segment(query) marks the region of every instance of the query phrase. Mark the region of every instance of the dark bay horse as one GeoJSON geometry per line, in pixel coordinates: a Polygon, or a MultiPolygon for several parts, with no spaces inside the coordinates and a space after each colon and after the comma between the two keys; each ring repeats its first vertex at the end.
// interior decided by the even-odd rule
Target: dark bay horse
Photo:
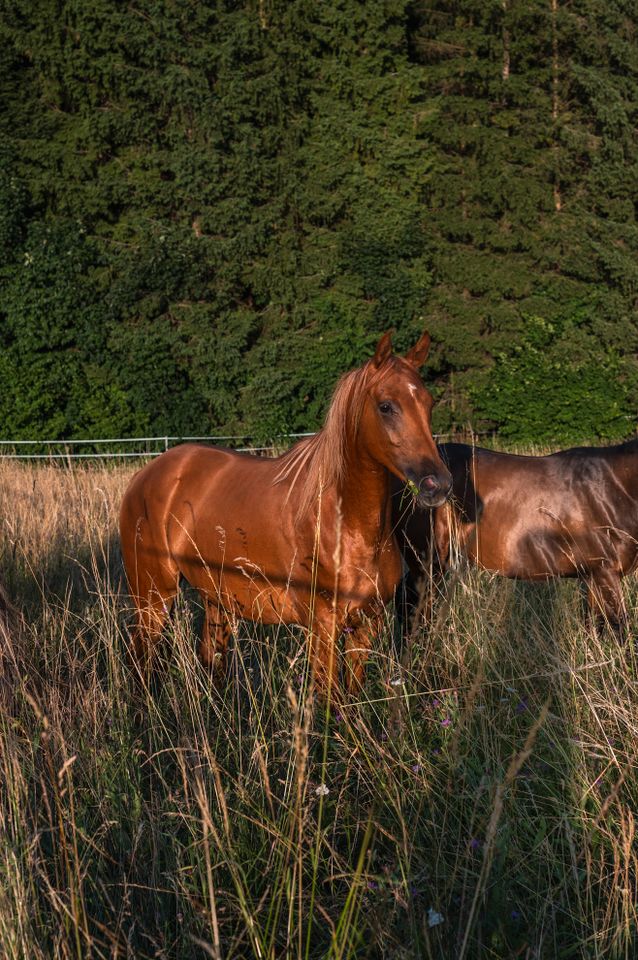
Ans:
{"type": "Polygon", "coordinates": [[[450,502],[434,511],[431,516],[419,510],[412,511],[400,506],[401,493],[394,494],[394,512],[401,548],[408,566],[406,590],[409,604],[429,589],[431,575],[435,580],[449,566],[451,550],[456,549],[472,563],[507,577],[535,581],[558,577],[580,578],[585,585],[589,616],[595,621],[605,621],[620,635],[626,630],[626,614],[620,578],[636,569],[638,558],[638,438],[616,446],[574,448],[544,456],[518,456],[455,443],[439,445],[439,450],[453,477],[453,493],[450,502]]]}
{"type": "Polygon", "coordinates": [[[200,592],[207,610],[199,649],[201,660],[212,670],[224,670],[230,621],[237,617],[269,624],[284,622],[309,628],[313,671],[319,691],[338,690],[337,637],[344,632],[349,690],[361,684],[375,622],[384,603],[391,599],[402,570],[401,557],[391,524],[390,475],[410,484],[412,494],[424,508],[441,504],[449,493],[452,481],[431,435],[432,398],[417,374],[429,351],[430,338],[426,332],[404,358],[393,355],[390,334],[383,335],[371,361],[342,377],[337,386],[322,429],[277,459],[261,458],[224,449],[186,444],[167,451],[134,476],[122,502],[120,530],[124,565],[138,617],[132,641],[138,659],[147,665],[155,641],[159,638],[182,577],[200,592]],[[372,631],[363,618],[372,619],[372,631]]]}

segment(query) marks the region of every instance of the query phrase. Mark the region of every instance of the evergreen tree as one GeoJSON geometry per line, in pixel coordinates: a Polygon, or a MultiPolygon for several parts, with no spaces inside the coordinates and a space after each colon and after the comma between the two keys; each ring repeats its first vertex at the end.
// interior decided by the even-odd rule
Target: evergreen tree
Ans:
{"type": "Polygon", "coordinates": [[[402,349],[427,325],[434,334],[438,426],[494,429],[513,440],[563,442],[580,434],[610,438],[631,433],[635,416],[637,247],[636,208],[638,68],[635,43],[636,13],[624,0],[501,0],[473,0],[460,6],[450,0],[344,0],[318,6],[303,0],[240,3],[144,0],[126,8],[112,0],[15,0],[0,16],[0,142],[0,333],[5,431],[16,435],[237,431],[259,436],[317,427],[337,375],[366,357],[379,333],[391,326],[402,349]],[[543,419],[537,397],[553,398],[543,419]]]}
{"type": "Polygon", "coordinates": [[[560,442],[586,436],[618,437],[631,432],[635,410],[637,324],[634,310],[635,262],[638,241],[634,205],[627,202],[636,167],[636,50],[630,39],[637,23],[623,4],[538,2],[495,4],[481,0],[462,7],[444,0],[413,7],[411,54],[429,73],[432,96],[426,122],[429,140],[437,146],[438,175],[428,180],[428,210],[437,281],[430,302],[434,330],[443,343],[441,370],[449,376],[446,407],[439,407],[439,422],[447,426],[466,420],[481,428],[493,427],[515,440],[560,442]],[[543,417],[529,416],[537,398],[556,398],[543,417]],[[543,333],[543,362],[530,363],[540,323],[543,333]],[[591,419],[590,391],[596,384],[600,420],[591,419]],[[594,381],[585,371],[597,367],[594,381]]]}
{"type": "Polygon", "coordinates": [[[404,2],[375,2],[363,4],[298,5],[298,30],[303,24],[315,41],[304,50],[304,100],[293,124],[294,136],[281,156],[286,175],[285,222],[269,243],[263,265],[264,288],[255,287],[255,298],[264,304],[264,331],[247,359],[255,373],[245,391],[242,406],[246,421],[269,433],[282,429],[304,430],[319,425],[329,389],[343,371],[365,359],[382,330],[395,328],[398,348],[405,347],[424,327],[423,313],[431,280],[426,232],[422,217],[423,190],[430,168],[428,145],[414,128],[422,95],[423,74],[408,61],[404,2]],[[278,270],[280,287],[274,288],[272,277],[278,270]]]}

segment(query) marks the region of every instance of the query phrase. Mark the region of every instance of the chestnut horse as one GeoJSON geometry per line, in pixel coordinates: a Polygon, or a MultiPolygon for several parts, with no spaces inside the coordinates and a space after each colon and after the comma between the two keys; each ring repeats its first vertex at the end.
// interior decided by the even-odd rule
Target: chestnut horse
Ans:
{"type": "Polygon", "coordinates": [[[404,358],[393,355],[390,334],[383,335],[371,361],[343,376],[336,388],[323,428],[278,458],[261,458],[225,449],[187,444],[168,450],[134,476],[123,498],[120,529],[124,564],[138,619],[132,642],[138,660],[147,665],[155,642],[159,638],[183,576],[204,599],[205,615],[199,651],[202,662],[211,670],[224,670],[230,623],[236,617],[269,624],[282,622],[301,625],[310,631],[312,669],[319,691],[337,690],[336,638],[344,632],[350,691],[359,686],[382,604],[391,599],[402,572],[401,557],[391,523],[390,475],[410,484],[417,501],[426,508],[443,503],[452,483],[431,435],[431,396],[417,374],[429,351],[430,337],[426,332],[404,358]],[[372,620],[372,632],[363,618],[372,620]]]}
{"type": "Polygon", "coordinates": [[[638,439],[615,446],[574,448],[544,456],[518,456],[455,443],[439,445],[439,450],[453,477],[453,493],[450,502],[429,516],[420,511],[411,512],[400,506],[400,493],[395,494],[394,510],[401,546],[408,568],[406,587],[408,605],[414,604],[419,593],[427,608],[431,604],[430,587],[436,588],[438,578],[449,566],[451,550],[456,549],[472,563],[507,577],[535,581],[558,577],[577,577],[585,584],[588,616],[595,621],[608,623],[619,636],[627,630],[621,578],[635,569],[638,561],[638,439]]]}

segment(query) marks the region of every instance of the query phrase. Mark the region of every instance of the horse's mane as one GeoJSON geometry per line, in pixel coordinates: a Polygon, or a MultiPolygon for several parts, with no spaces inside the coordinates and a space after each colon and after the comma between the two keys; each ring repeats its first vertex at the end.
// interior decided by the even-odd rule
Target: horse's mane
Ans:
{"type": "Polygon", "coordinates": [[[300,441],[279,458],[280,467],[273,482],[278,483],[290,480],[289,497],[294,487],[298,488],[299,498],[297,517],[303,516],[322,491],[330,487],[339,486],[343,479],[347,465],[349,444],[356,436],[367,394],[373,385],[384,378],[396,364],[398,358],[391,356],[377,368],[371,360],[362,366],[343,375],[337,384],[322,428],[314,435],[300,441]]]}

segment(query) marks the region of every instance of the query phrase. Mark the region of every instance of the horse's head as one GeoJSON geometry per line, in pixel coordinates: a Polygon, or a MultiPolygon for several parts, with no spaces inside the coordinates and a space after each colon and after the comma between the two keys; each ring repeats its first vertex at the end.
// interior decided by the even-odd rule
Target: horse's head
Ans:
{"type": "Polygon", "coordinates": [[[421,507],[433,507],[441,505],[450,495],[452,483],[451,476],[440,456],[431,432],[431,414],[433,398],[422,382],[418,372],[429,352],[430,337],[427,331],[403,358],[392,354],[391,334],[387,332],[380,340],[370,366],[369,387],[359,426],[359,440],[365,447],[367,454],[380,463],[407,485],[421,507]]]}

